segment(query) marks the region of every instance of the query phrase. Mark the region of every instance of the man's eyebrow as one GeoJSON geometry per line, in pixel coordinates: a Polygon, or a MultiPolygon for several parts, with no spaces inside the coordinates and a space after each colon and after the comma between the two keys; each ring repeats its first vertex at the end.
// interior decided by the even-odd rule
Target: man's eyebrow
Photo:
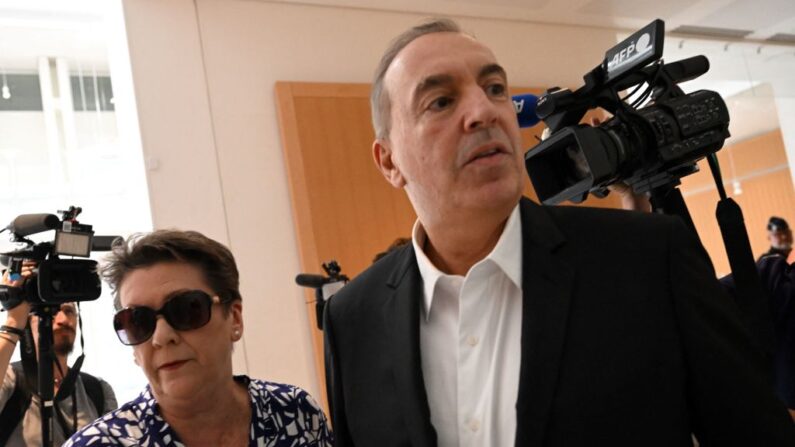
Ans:
{"type": "Polygon", "coordinates": [[[477,78],[481,79],[488,76],[495,74],[500,75],[503,79],[507,79],[507,74],[503,67],[498,64],[494,63],[493,64],[489,64],[482,67],[477,78]]]}
{"type": "Polygon", "coordinates": [[[431,75],[421,80],[414,90],[412,97],[412,102],[416,103],[421,95],[429,90],[442,85],[448,85],[453,83],[453,79],[452,75],[441,74],[437,75],[431,75]]]}

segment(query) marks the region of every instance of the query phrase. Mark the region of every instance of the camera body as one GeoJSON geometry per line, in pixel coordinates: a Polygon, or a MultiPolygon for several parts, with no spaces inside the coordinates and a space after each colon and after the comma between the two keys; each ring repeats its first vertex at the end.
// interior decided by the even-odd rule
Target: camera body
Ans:
{"type": "Polygon", "coordinates": [[[590,193],[603,198],[607,193],[607,187],[616,182],[626,182],[637,193],[678,185],[682,177],[698,171],[697,161],[719,150],[728,136],[729,113],[725,103],[718,93],[706,89],[686,94],[676,84],[698,77],[709,69],[709,62],[703,55],[668,64],[660,63],[663,45],[664,22],[655,20],[606,53],[604,61],[584,77],[585,85],[576,91],[556,88],[550,90],[538,101],[537,112],[551,130],[551,136],[529,150],[525,157],[525,166],[540,200],[545,204],[556,204],[566,200],[581,202],[590,193]],[[612,118],[595,127],[579,124],[587,111],[598,106],[613,114],[612,118]],[[625,101],[645,84],[646,88],[631,105],[625,101]],[[617,93],[633,87],[635,91],[623,98],[617,93]],[[635,108],[650,98],[654,104],[641,108],[635,108]]]}
{"type": "MultiPolygon", "coordinates": [[[[13,242],[25,243],[26,247],[22,249],[0,254],[0,263],[8,267],[8,274],[12,280],[17,279],[24,261],[32,261],[36,263],[36,275],[25,281],[21,287],[0,286],[0,304],[7,309],[15,307],[23,301],[36,305],[58,305],[67,302],[96,300],[101,294],[101,281],[97,272],[97,262],[89,259],[62,259],[61,256],[89,257],[92,251],[96,251],[94,233],[90,225],[80,224],[75,217],[82,211],[80,207],[70,207],[67,211],[61,211],[62,218],[49,214],[31,214],[18,216],[6,229],[11,232],[13,242]],[[35,243],[26,236],[49,230],[56,230],[54,241],[35,243]]],[[[107,241],[110,237],[99,237],[103,241],[107,241]]]]}

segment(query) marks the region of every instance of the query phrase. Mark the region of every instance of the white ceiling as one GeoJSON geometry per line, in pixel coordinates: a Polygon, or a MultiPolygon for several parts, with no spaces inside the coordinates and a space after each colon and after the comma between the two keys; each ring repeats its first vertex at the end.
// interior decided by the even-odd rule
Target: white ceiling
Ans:
{"type": "Polygon", "coordinates": [[[657,17],[663,19],[669,32],[683,25],[694,26],[737,29],[751,31],[750,39],[763,40],[777,33],[795,34],[795,1],[791,0],[251,0],[259,1],[351,7],[402,12],[411,12],[434,15],[480,17],[546,23],[579,25],[628,30],[638,29],[657,17]]]}

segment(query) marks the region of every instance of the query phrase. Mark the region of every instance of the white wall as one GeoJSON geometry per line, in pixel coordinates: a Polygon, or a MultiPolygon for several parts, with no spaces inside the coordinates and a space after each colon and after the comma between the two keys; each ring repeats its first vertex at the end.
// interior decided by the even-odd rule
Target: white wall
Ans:
{"type": "MultiPolygon", "coordinates": [[[[395,35],[422,20],[423,16],[380,11],[282,4],[263,1],[209,0],[124,0],[124,6],[139,119],[145,156],[150,162],[148,181],[155,228],[176,227],[197,229],[230,245],[240,265],[244,303],[246,346],[236,352],[236,367],[252,376],[297,384],[317,395],[320,385],[316,379],[303,294],[292,282],[300,267],[273,92],[275,81],[368,82],[382,51],[395,35]]],[[[551,26],[519,22],[462,18],[460,24],[493,49],[515,86],[581,85],[582,75],[600,62],[605,50],[615,44],[616,31],[594,28],[551,26]]],[[[361,156],[370,156],[365,147],[361,156]]]]}

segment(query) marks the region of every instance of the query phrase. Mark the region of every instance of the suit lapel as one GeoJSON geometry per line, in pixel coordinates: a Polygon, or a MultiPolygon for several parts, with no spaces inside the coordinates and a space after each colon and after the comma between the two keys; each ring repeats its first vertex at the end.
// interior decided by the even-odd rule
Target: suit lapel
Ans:
{"type": "Polygon", "coordinates": [[[421,275],[417,267],[413,247],[409,245],[398,254],[401,258],[392,274],[387,281],[387,286],[395,291],[387,301],[384,308],[385,313],[384,318],[389,336],[397,396],[408,431],[412,446],[436,446],[436,435],[430,420],[430,414],[421,366],[419,323],[420,323],[420,308],[423,291],[421,275]]]}
{"type": "Polygon", "coordinates": [[[574,276],[571,247],[566,247],[564,237],[544,208],[526,199],[522,199],[521,206],[523,249],[523,294],[520,381],[517,403],[517,425],[516,446],[543,445],[544,437],[549,420],[559,374],[559,367],[563,351],[574,276]]]}

